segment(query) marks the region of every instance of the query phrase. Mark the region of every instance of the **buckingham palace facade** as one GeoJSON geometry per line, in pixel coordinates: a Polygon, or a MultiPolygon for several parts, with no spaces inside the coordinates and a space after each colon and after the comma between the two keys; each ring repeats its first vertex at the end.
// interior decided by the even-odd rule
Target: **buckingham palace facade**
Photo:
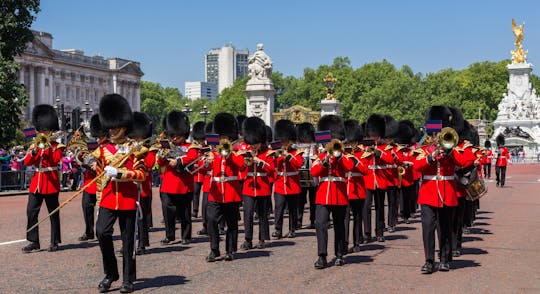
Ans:
{"type": "Polygon", "coordinates": [[[21,66],[19,73],[19,83],[24,84],[29,95],[29,103],[23,114],[25,120],[30,120],[31,112],[34,106],[39,104],[64,105],[64,111],[68,113],[78,106],[84,111],[97,113],[100,98],[105,94],[117,93],[125,97],[129,102],[133,110],[140,110],[140,80],[143,75],[139,62],[118,58],[104,58],[100,56],[86,56],[83,51],[74,49],[68,50],[54,50],[52,44],[53,36],[45,32],[33,31],[35,39],[28,44],[23,54],[14,58],[21,66]]]}

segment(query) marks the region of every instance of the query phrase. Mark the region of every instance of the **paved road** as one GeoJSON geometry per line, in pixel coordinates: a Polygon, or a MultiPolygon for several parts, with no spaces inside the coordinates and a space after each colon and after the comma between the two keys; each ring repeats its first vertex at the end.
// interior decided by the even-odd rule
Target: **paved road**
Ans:
{"type": "MultiPolygon", "coordinates": [[[[364,251],[346,256],[347,265],[319,270],[312,268],[316,258],[316,240],[313,230],[300,230],[297,238],[273,241],[267,249],[239,252],[233,262],[220,261],[210,264],[203,261],[209,250],[207,239],[195,236],[195,243],[185,246],[177,243],[169,246],[161,246],[158,241],[164,237],[163,225],[159,224],[161,209],[158,196],[154,200],[154,228],[150,235],[151,243],[149,254],[137,257],[138,277],[135,288],[142,292],[173,293],[210,293],[259,292],[265,293],[306,292],[356,292],[478,293],[540,293],[540,165],[517,165],[509,167],[507,186],[498,189],[490,180],[488,195],[482,199],[480,213],[471,234],[465,236],[463,255],[451,264],[451,272],[436,272],[430,276],[420,275],[420,266],[424,263],[419,218],[409,225],[400,224],[396,233],[388,234],[386,243],[373,243],[362,246],[364,251]]],[[[96,241],[80,243],[76,240],[84,230],[79,199],[65,207],[61,212],[63,242],[60,251],[53,253],[43,251],[24,255],[19,250],[24,244],[25,218],[26,196],[0,197],[0,293],[52,292],[57,293],[96,293],[98,283],[103,277],[99,247],[96,241]]],[[[47,247],[49,240],[49,223],[45,222],[41,227],[42,247],[47,247]]],[[[195,221],[194,233],[200,228],[200,221],[195,221]]],[[[72,193],[62,193],[61,198],[66,200],[72,193]]],[[[112,289],[118,289],[121,283],[115,282],[112,289]]],[[[114,246],[119,247],[120,243],[116,241],[114,246]]],[[[330,243],[329,252],[334,252],[330,243]]]]}

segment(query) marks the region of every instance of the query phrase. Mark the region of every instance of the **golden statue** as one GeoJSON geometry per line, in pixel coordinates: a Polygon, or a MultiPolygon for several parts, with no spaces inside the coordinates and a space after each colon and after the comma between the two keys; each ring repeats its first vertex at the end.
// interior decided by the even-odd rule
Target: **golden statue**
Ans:
{"type": "Polygon", "coordinates": [[[517,48],[511,51],[512,57],[512,63],[524,63],[526,60],[526,53],[523,49],[522,45],[524,30],[524,25],[522,24],[518,26],[515,21],[516,20],[512,19],[512,29],[516,39],[514,44],[517,48]]]}
{"type": "Polygon", "coordinates": [[[323,80],[327,89],[326,101],[327,100],[334,100],[334,92],[335,86],[337,79],[335,78],[334,77],[332,72],[329,72],[325,78],[323,80]]]}

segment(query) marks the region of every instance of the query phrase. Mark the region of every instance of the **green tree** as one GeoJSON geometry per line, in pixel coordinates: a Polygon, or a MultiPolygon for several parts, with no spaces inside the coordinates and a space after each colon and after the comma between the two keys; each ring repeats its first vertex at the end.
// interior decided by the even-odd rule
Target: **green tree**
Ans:
{"type": "Polygon", "coordinates": [[[248,76],[236,80],[231,87],[224,89],[216,98],[216,103],[211,107],[212,117],[216,114],[220,112],[226,112],[230,113],[234,115],[245,114],[246,110],[246,96],[245,91],[247,82],[250,78],[248,76]]]}
{"type": "Polygon", "coordinates": [[[9,111],[0,111],[0,146],[7,146],[15,143],[16,134],[19,129],[20,132],[20,118],[23,109],[26,105],[28,101],[28,96],[23,85],[18,84],[18,75],[19,65],[14,62],[14,57],[23,53],[27,43],[33,40],[33,34],[30,29],[31,25],[35,18],[35,14],[39,13],[39,0],[2,0],[0,3],[0,109],[9,111]]]}

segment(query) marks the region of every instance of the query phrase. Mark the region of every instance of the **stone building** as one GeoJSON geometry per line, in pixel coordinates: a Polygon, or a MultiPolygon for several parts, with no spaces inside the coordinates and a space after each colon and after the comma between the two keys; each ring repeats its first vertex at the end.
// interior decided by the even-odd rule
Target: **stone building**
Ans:
{"type": "Polygon", "coordinates": [[[100,56],[86,56],[83,51],[74,49],[66,50],[59,50],[53,49],[53,38],[51,34],[45,32],[33,31],[35,37],[33,41],[28,44],[23,54],[14,59],[22,66],[19,72],[19,82],[25,85],[29,96],[29,103],[24,112],[24,119],[29,120],[33,106],[44,103],[53,105],[64,104],[64,111],[68,114],[78,106],[84,111],[88,109],[97,113],[100,98],[105,94],[117,93],[125,97],[129,102],[133,110],[140,110],[140,80],[143,75],[139,62],[118,58],[104,58],[100,56]]]}

